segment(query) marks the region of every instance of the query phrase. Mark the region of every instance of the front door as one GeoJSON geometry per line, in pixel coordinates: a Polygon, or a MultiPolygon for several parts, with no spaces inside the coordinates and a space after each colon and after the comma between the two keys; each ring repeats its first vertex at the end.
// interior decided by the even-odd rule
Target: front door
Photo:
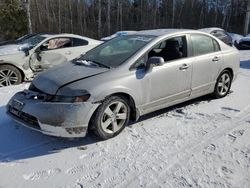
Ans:
{"type": "Polygon", "coordinates": [[[54,39],[50,39],[37,48],[35,50],[33,54],[31,54],[30,58],[29,63],[31,70],[35,72],[39,72],[50,68],[56,65],[61,64],[68,61],[72,59],[72,54],[71,50],[72,46],[72,40],[69,38],[52,38],[54,39]]]}
{"type": "Polygon", "coordinates": [[[149,91],[149,99],[148,104],[145,105],[145,109],[156,108],[160,109],[168,104],[172,103],[177,100],[182,99],[189,96],[191,92],[192,67],[192,58],[187,58],[187,43],[186,36],[179,36],[167,40],[156,46],[149,54],[149,58],[153,56],[157,56],[163,58],[165,62],[163,65],[154,67],[148,74],[149,78],[148,93],[149,91]]]}

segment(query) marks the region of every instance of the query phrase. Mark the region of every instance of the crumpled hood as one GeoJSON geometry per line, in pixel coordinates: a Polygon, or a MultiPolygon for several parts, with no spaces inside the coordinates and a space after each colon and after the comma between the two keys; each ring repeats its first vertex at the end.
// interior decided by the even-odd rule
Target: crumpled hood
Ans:
{"type": "Polygon", "coordinates": [[[33,85],[39,90],[51,95],[55,95],[59,88],[66,85],[82,79],[86,78],[105,72],[109,70],[108,68],[94,67],[90,67],[82,65],[77,65],[73,63],[69,62],[62,64],[37,75],[37,76],[32,82],[33,85]]]}
{"type": "Polygon", "coordinates": [[[14,44],[10,44],[6,45],[0,46],[0,55],[6,55],[11,54],[22,53],[22,51],[19,51],[19,49],[20,45],[14,44]]]}

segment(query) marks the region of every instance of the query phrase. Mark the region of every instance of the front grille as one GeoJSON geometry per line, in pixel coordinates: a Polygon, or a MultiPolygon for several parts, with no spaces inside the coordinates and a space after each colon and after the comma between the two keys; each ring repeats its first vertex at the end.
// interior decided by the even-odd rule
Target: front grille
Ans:
{"type": "Polygon", "coordinates": [[[10,106],[8,112],[12,115],[14,116],[18,119],[25,123],[25,125],[26,125],[35,129],[39,129],[40,131],[40,128],[37,118],[31,115],[21,111],[16,110],[18,109],[13,108],[10,106]]]}
{"type": "Polygon", "coordinates": [[[241,44],[244,45],[250,46],[250,41],[242,41],[241,44]]]}

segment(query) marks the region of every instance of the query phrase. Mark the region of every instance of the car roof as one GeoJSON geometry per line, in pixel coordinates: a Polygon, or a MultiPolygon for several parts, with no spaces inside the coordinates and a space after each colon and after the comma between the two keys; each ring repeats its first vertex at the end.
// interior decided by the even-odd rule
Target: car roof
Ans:
{"type": "Polygon", "coordinates": [[[212,33],[211,32],[216,30],[225,31],[221,28],[215,27],[212,27],[208,28],[203,28],[198,30],[201,31],[208,33],[212,33]]]}
{"type": "Polygon", "coordinates": [[[71,37],[78,38],[86,40],[93,42],[101,42],[99,41],[94,39],[84,36],[73,34],[63,33],[59,33],[61,34],[44,34],[40,35],[46,38],[53,37],[53,38],[56,37],[71,37]]]}
{"type": "Polygon", "coordinates": [[[46,38],[53,36],[55,35],[53,34],[37,34],[39,35],[46,38]]]}
{"type": "Polygon", "coordinates": [[[137,35],[145,35],[158,36],[169,35],[183,33],[191,32],[194,33],[202,33],[200,32],[195,30],[187,29],[157,29],[153,30],[145,30],[139,31],[136,33],[134,34],[137,35]]]}
{"type": "Polygon", "coordinates": [[[40,35],[47,38],[48,37],[53,37],[51,36],[55,37],[53,36],[58,37],[62,37],[64,36],[67,37],[65,36],[70,37],[81,37],[83,36],[73,34],[63,33],[58,34],[56,33],[39,33],[36,35],[40,35]]]}

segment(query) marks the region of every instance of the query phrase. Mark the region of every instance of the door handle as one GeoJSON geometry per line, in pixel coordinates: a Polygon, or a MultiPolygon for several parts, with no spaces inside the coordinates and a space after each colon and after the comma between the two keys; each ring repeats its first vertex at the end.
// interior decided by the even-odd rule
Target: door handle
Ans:
{"type": "Polygon", "coordinates": [[[189,68],[189,65],[185,64],[183,64],[180,68],[179,66],[179,70],[185,70],[189,68]]]}
{"type": "Polygon", "coordinates": [[[221,59],[220,58],[216,56],[216,58],[215,56],[212,60],[213,62],[217,62],[221,59]]]}

